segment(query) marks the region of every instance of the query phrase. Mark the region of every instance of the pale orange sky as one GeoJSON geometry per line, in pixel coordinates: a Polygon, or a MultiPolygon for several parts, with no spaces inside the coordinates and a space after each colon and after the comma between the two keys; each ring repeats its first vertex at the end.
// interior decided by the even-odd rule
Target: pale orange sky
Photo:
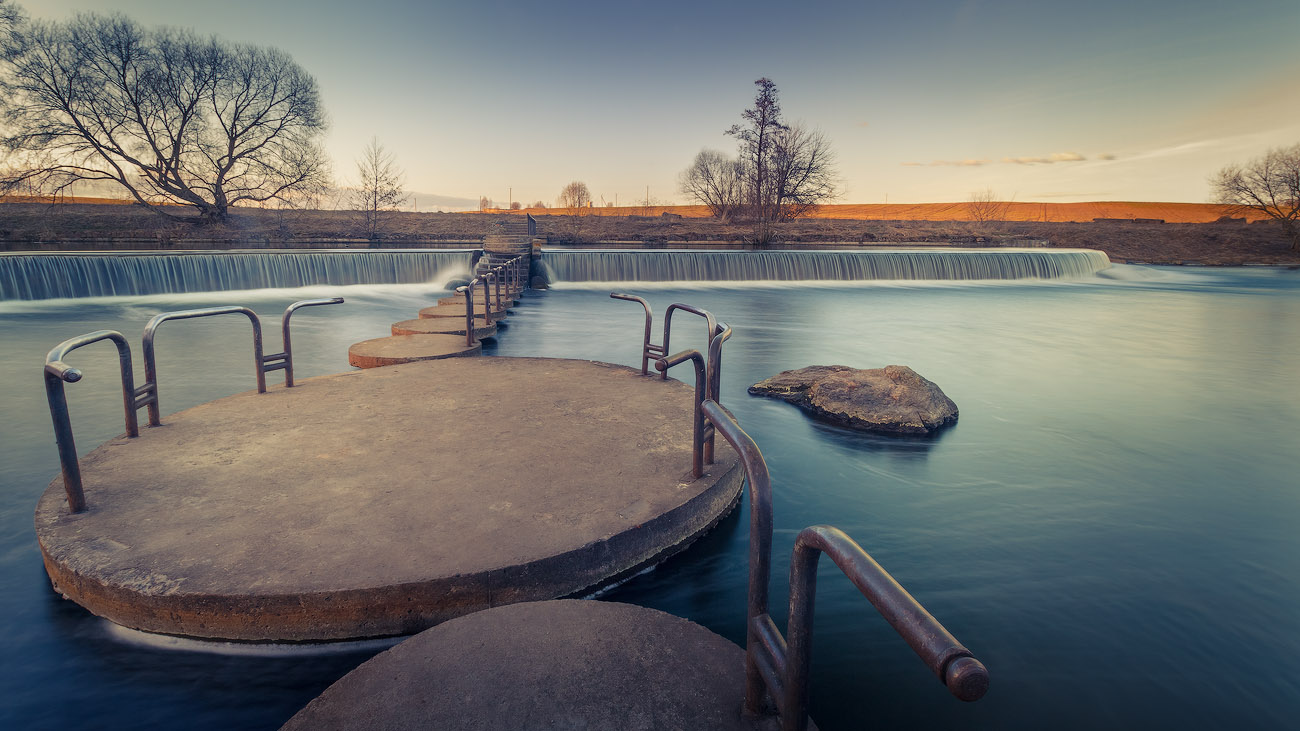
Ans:
{"type": "Polygon", "coordinates": [[[835,145],[847,203],[962,201],[983,188],[1019,201],[1148,200],[1206,202],[1207,177],[1224,165],[1300,141],[1300,56],[1294,49],[1300,6],[1295,0],[1092,2],[974,0],[921,3],[834,2],[780,3],[691,3],[669,0],[651,5],[588,2],[431,4],[409,0],[306,0],[202,2],[183,0],[28,0],[22,3],[35,17],[58,19],[77,11],[123,12],[145,23],[185,26],[234,40],[281,47],[317,78],[333,124],[326,141],[340,179],[354,173],[354,160],[373,135],[397,155],[412,190],[455,198],[469,206],[482,194],[498,202],[553,200],[569,180],[585,180],[599,203],[644,199],[684,203],[675,178],[702,147],[733,151],[733,140],[721,134],[752,101],[754,79],[764,75],[776,81],[787,118],[821,128],[835,145]]]}

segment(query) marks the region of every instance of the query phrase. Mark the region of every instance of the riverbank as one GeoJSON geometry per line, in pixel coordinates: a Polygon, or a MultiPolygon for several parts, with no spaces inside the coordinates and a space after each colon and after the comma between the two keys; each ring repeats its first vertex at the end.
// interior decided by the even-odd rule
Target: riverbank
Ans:
{"type": "MultiPolygon", "coordinates": [[[[474,246],[494,230],[505,214],[393,212],[385,217],[379,239],[361,238],[358,213],[346,211],[240,209],[227,224],[201,227],[168,219],[140,207],[78,203],[4,203],[0,205],[0,251],[253,249],[258,248],[440,248],[474,246]]],[[[1116,262],[1186,265],[1233,266],[1237,265],[1300,266],[1300,253],[1289,250],[1289,242],[1273,222],[1150,223],[1116,220],[1102,222],[1012,221],[991,222],[806,218],[775,224],[764,248],[848,247],[909,244],[941,246],[1039,246],[1099,249],[1116,262]]],[[[555,245],[616,245],[655,248],[755,248],[754,226],[672,214],[654,216],[536,215],[538,235],[555,245]]]]}

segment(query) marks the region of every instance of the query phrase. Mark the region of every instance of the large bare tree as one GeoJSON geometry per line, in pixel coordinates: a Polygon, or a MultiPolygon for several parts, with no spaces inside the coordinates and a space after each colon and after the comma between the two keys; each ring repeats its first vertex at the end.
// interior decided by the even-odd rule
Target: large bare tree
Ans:
{"type": "Polygon", "coordinates": [[[1233,164],[1224,168],[1209,181],[1216,202],[1226,205],[1236,212],[1254,211],[1259,212],[1279,222],[1285,235],[1291,240],[1291,250],[1300,251],[1300,227],[1296,224],[1300,217],[1300,143],[1289,147],[1270,149],[1261,157],[1250,161],[1244,165],[1233,164]]]}
{"type": "Polygon", "coordinates": [[[232,206],[292,200],[294,196],[326,182],[329,168],[319,140],[327,125],[315,80],[286,54],[276,49],[232,43],[183,30],[146,28],[123,16],[83,14],[65,22],[24,21],[5,38],[0,60],[0,95],[5,125],[4,143],[11,153],[4,183],[34,183],[45,193],[59,193],[80,180],[110,180],[123,187],[135,202],[177,219],[187,206],[193,221],[224,221],[232,206]]]}
{"type": "Polygon", "coordinates": [[[403,192],[404,172],[397,166],[394,156],[373,137],[356,163],[359,183],[352,196],[353,208],[363,213],[367,238],[376,238],[380,230],[381,218],[385,212],[392,211],[406,201],[407,195],[403,192]]]}

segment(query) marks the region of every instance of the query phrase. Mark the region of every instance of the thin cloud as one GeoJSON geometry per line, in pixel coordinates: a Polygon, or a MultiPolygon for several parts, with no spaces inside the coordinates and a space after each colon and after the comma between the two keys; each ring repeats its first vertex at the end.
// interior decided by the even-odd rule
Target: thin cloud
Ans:
{"type": "Polygon", "coordinates": [[[1086,157],[1076,152],[1058,152],[1045,157],[1040,156],[1028,157],[1009,157],[1001,159],[1003,163],[1024,165],[1045,164],[1052,164],[1062,162],[1077,162],[1086,161],[1086,157]]]}
{"type": "Polygon", "coordinates": [[[957,161],[935,160],[928,163],[914,162],[906,162],[900,163],[904,166],[926,166],[935,167],[940,166],[963,167],[975,167],[989,164],[991,160],[985,159],[966,159],[957,161]]]}
{"type": "MultiPolygon", "coordinates": [[[[1005,164],[1030,165],[1078,162],[1086,161],[1088,157],[1076,152],[1058,152],[1045,156],[1006,157],[997,162],[1005,164]]],[[[900,163],[904,166],[915,167],[976,167],[991,164],[995,162],[987,158],[968,158],[961,160],[934,160],[927,163],[911,161],[900,163]]],[[[1114,155],[1101,155],[1098,159],[1109,160],[1114,159],[1114,155]]]]}
{"type": "Polygon", "coordinates": [[[1099,160],[1111,161],[1117,159],[1116,155],[1107,153],[1105,154],[1101,154],[1097,156],[1099,160]]]}
{"type": "Polygon", "coordinates": [[[863,121],[856,123],[856,126],[861,128],[865,128],[869,127],[869,122],[863,121]]]}

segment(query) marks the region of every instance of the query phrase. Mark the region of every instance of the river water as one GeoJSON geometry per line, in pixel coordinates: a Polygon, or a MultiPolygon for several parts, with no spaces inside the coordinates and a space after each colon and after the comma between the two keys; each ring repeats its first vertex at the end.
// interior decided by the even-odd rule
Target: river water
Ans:
{"type": "MultiPolygon", "coordinates": [[[[1058,728],[1289,727],[1300,713],[1300,400],[1300,272],[1116,266],[1094,275],[1059,281],[889,282],[566,283],[525,297],[488,353],[583,358],[637,365],[643,316],[635,304],[608,299],[611,288],[645,296],[657,311],[678,300],[707,308],[736,329],[723,361],[722,400],[762,448],[772,473],[776,530],[772,593],[777,623],[783,626],[789,552],[798,529],[825,522],[846,530],[991,669],[991,692],[975,705],[956,702],[827,560],[818,585],[811,711],[822,728],[1058,728]],[[791,405],[747,396],[745,387],[782,370],[816,363],[874,367],[906,364],[942,387],[961,409],[959,423],[934,439],[873,437],[813,422],[791,405]]],[[[135,343],[145,322],[157,312],[219,304],[247,304],[270,320],[295,298],[343,295],[347,304],[299,311],[293,332],[299,378],[347,370],[346,345],[379,335],[445,291],[434,283],[0,302],[0,463],[0,728],[273,728],[377,648],[322,652],[231,647],[194,649],[117,630],[50,591],[31,526],[36,499],[59,469],[39,371],[47,350],[67,337],[102,328],[120,329],[135,343]]],[[[601,596],[684,615],[738,642],[743,638],[748,502],[691,550],[601,596]]],[[[253,387],[248,321],[229,317],[165,324],[157,336],[163,413],[253,387]]],[[[69,358],[87,377],[67,389],[81,453],[122,431],[113,349],[98,343],[69,358]]],[[[683,317],[674,329],[673,349],[702,346],[703,325],[683,317]]],[[[268,353],[279,343],[268,322],[268,353]]]]}

